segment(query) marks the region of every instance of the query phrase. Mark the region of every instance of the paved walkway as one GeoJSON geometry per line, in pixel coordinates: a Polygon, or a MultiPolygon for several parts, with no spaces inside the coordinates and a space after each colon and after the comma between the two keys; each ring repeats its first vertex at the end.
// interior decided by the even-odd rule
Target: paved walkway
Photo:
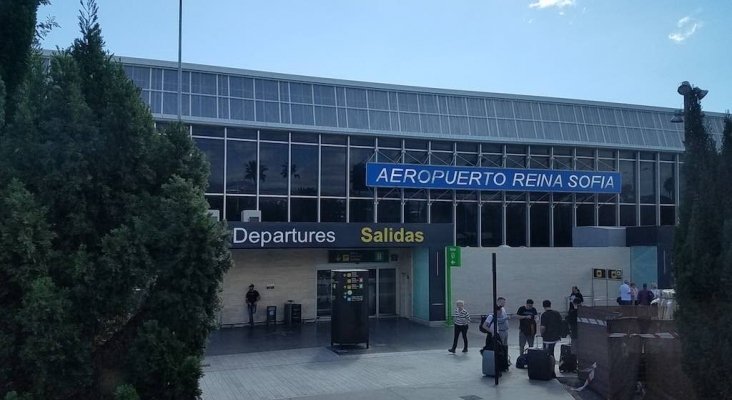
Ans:
{"type": "MultiPolygon", "coordinates": [[[[451,354],[447,352],[446,336],[451,340],[451,327],[428,328],[403,320],[381,324],[381,336],[393,330],[409,331],[400,335],[382,336],[391,338],[392,344],[372,340],[372,349],[337,353],[325,346],[293,348],[288,345],[303,340],[292,334],[283,341],[278,336],[271,340],[287,346],[287,350],[281,350],[241,348],[248,351],[232,354],[222,354],[221,348],[232,349],[223,340],[208,349],[201,385],[204,400],[242,399],[261,400],[277,399],[330,400],[347,398],[351,400],[391,400],[418,399],[422,400],[539,399],[573,399],[572,395],[556,380],[541,382],[528,380],[527,371],[513,368],[501,377],[499,386],[494,386],[494,378],[482,376],[479,348],[482,342],[475,323],[471,328],[470,340],[473,345],[468,353],[451,354]],[[419,349],[401,349],[399,343],[405,343],[413,336],[435,337],[434,343],[421,339],[419,349]]],[[[250,331],[254,339],[242,341],[261,348],[267,331],[260,332],[250,331]]],[[[509,352],[513,361],[518,354],[518,347],[510,345],[509,352]]]]}

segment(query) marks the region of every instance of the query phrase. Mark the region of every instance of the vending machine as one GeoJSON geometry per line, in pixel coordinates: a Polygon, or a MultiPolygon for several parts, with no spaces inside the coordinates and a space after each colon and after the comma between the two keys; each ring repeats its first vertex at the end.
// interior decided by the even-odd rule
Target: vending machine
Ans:
{"type": "Polygon", "coordinates": [[[331,322],[331,347],[335,344],[343,345],[364,344],[369,348],[369,328],[368,321],[369,317],[368,280],[368,270],[358,269],[332,270],[332,292],[333,296],[331,322]]]}

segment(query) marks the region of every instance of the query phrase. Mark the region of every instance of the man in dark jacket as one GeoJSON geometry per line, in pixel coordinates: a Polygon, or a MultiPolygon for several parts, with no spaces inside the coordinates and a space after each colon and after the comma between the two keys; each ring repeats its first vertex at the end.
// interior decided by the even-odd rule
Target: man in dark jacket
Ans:
{"type": "Polygon", "coordinates": [[[655,297],[652,291],[647,288],[647,284],[643,282],[643,288],[642,290],[638,292],[638,296],[637,300],[639,305],[650,305],[654,298],[655,297]]]}
{"type": "Polygon", "coordinates": [[[251,327],[254,323],[254,315],[256,312],[257,306],[257,302],[261,299],[260,295],[258,291],[254,289],[254,284],[250,284],[249,289],[245,296],[247,305],[249,318],[249,323],[251,327]]]}

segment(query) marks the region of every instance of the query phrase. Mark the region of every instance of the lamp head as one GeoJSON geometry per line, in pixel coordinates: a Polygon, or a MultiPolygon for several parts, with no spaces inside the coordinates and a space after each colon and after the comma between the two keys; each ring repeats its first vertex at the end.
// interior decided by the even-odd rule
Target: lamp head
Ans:
{"type": "Polygon", "coordinates": [[[697,87],[694,88],[694,92],[696,95],[698,100],[701,100],[707,95],[708,91],[709,90],[704,90],[697,87]]]}
{"type": "Polygon", "coordinates": [[[683,111],[679,110],[675,110],[673,118],[670,121],[670,122],[675,123],[682,123],[684,122],[683,117],[683,111]]]}
{"type": "Polygon", "coordinates": [[[687,81],[683,81],[678,88],[677,91],[680,95],[685,96],[691,93],[692,89],[691,84],[687,81]]]}

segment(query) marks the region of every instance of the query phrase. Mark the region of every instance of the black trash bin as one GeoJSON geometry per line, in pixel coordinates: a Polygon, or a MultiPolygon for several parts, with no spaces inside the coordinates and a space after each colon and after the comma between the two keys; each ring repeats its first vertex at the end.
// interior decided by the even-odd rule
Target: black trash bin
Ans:
{"type": "Polygon", "coordinates": [[[276,312],[277,307],[275,306],[267,306],[266,309],[266,325],[267,325],[271,324],[269,323],[276,324],[277,320],[277,310],[276,312]]]}
{"type": "Polygon", "coordinates": [[[284,320],[285,324],[289,326],[289,325],[300,324],[302,319],[301,314],[301,304],[293,303],[286,303],[284,306],[284,320]]]}

